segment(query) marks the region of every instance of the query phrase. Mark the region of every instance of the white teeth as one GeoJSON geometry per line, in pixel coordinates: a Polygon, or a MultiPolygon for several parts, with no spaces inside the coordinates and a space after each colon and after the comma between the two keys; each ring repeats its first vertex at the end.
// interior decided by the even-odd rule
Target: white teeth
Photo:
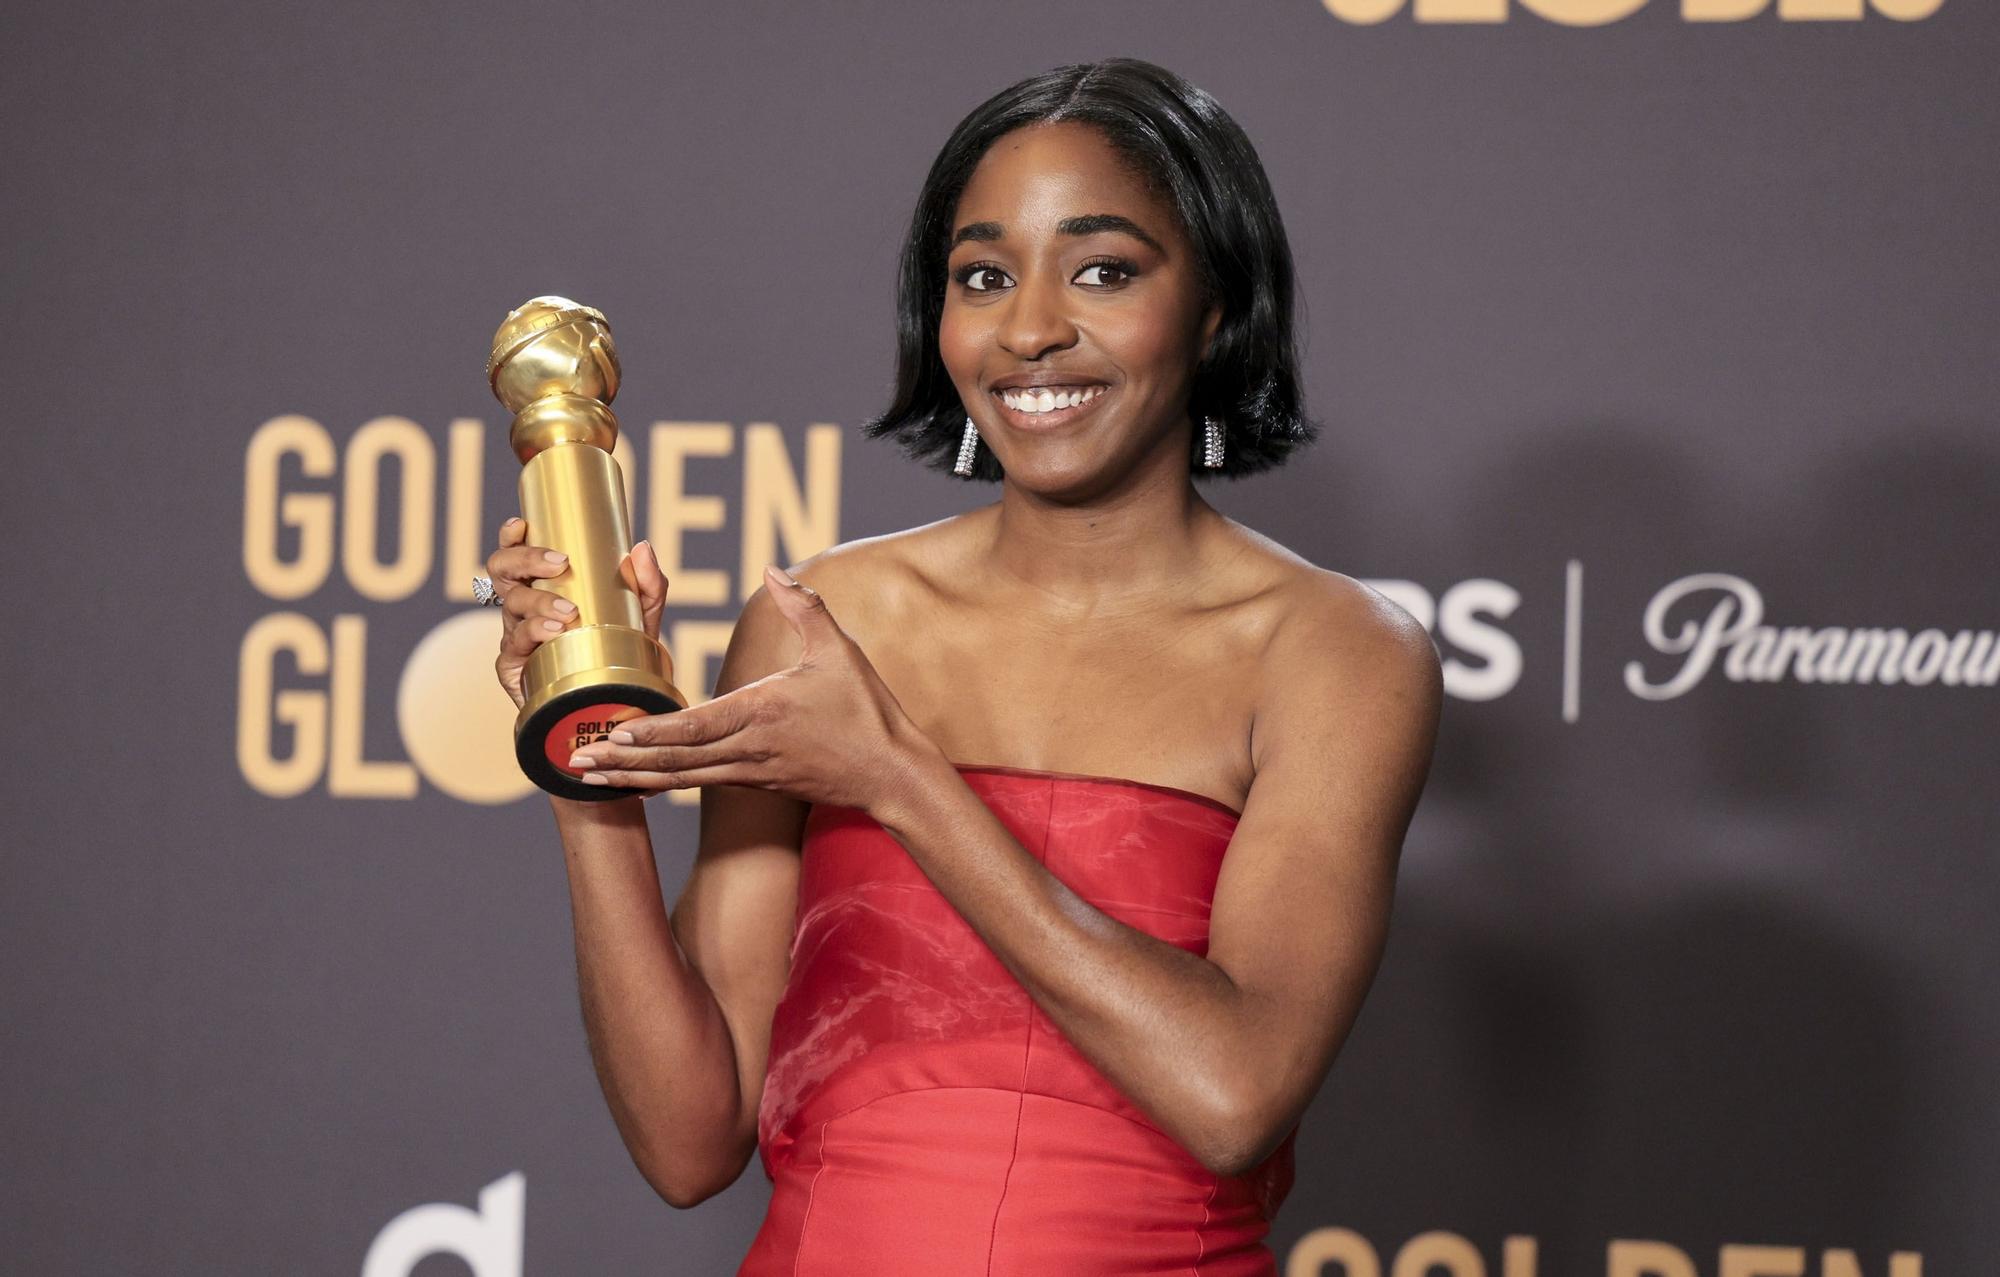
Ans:
{"type": "Polygon", "coordinates": [[[1078,406],[1097,397],[1104,389],[1101,385],[1078,389],[1051,390],[1047,388],[1018,390],[1010,389],[1001,392],[1002,401],[1009,407],[1024,413],[1037,414],[1078,406]]]}

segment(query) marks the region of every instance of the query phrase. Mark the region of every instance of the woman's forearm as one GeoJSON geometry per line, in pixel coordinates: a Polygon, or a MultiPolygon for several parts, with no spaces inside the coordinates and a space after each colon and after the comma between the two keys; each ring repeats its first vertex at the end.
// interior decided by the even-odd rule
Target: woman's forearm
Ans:
{"type": "Polygon", "coordinates": [[[684,956],[673,934],[662,895],[642,802],[637,799],[592,803],[550,798],[564,849],[571,898],[580,1003],[588,1044],[602,1091],[635,1164],[661,1196],[676,1207],[690,1206],[731,1183],[746,1161],[744,1122],[734,1047],[724,1015],[700,973],[684,956]]]}
{"type": "Polygon", "coordinates": [[[1212,1170],[1231,1174],[1255,1163],[1282,1134],[1257,1115],[1243,1088],[1251,1073],[1244,1061],[1254,1051],[1249,1008],[1226,972],[1212,962],[1112,918],[1084,900],[1031,856],[950,767],[919,764],[911,769],[909,783],[877,817],[1076,1048],[1169,1134],[1212,1170]]]}

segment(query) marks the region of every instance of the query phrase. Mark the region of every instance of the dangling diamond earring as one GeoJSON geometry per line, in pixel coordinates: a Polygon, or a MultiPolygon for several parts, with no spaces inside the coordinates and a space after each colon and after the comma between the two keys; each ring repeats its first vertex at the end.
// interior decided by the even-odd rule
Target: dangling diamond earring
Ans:
{"type": "Polygon", "coordinates": [[[1204,417],[1203,426],[1203,464],[1205,468],[1214,469],[1222,468],[1224,461],[1224,435],[1222,423],[1216,417],[1204,417]]]}
{"type": "Polygon", "coordinates": [[[967,416],[965,420],[965,427],[953,471],[957,475],[964,477],[972,474],[975,457],[980,436],[971,417],[967,416]]]}

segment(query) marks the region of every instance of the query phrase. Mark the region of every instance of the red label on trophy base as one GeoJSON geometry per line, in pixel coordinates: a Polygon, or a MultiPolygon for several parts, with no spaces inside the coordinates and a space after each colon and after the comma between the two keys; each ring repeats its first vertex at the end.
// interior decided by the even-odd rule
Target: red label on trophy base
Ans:
{"type": "Polygon", "coordinates": [[[571,776],[580,776],[584,772],[569,766],[569,761],[577,749],[592,742],[605,739],[618,723],[648,714],[645,709],[625,704],[608,703],[583,707],[564,716],[552,726],[545,738],[544,752],[551,765],[571,776]]]}

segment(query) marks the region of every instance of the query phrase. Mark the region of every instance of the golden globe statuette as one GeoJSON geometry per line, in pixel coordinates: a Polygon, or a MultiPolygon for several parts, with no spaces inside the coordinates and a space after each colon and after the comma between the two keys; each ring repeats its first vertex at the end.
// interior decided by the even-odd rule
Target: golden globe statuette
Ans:
{"type": "Polygon", "coordinates": [[[611,455],[619,429],[609,405],[619,387],[620,367],[604,314],[560,296],[533,298],[508,314],[495,335],[486,369],[493,392],[514,417],[508,442],[523,465],[519,491],[527,544],[559,549],[569,557],[564,573],[535,581],[533,587],[558,593],[578,608],[576,624],[536,648],[523,671],[524,702],[515,722],[516,757],[525,774],[543,790],[568,799],[598,800],[628,797],[636,790],[584,784],[567,763],[577,747],[605,737],[623,719],[684,709],[688,703],[672,682],[672,661],[663,645],[644,631],[640,600],[619,574],[618,565],[632,543],[620,467],[611,455]]]}

